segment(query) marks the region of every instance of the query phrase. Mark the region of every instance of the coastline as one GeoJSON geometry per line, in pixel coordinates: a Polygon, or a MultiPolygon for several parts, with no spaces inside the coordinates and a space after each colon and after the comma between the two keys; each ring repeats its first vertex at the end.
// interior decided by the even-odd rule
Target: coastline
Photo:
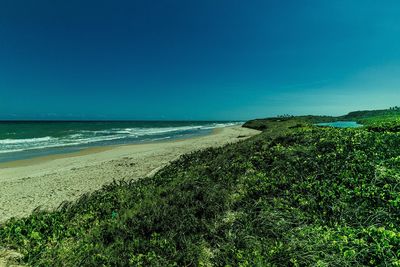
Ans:
{"type": "Polygon", "coordinates": [[[115,180],[132,179],[150,176],[173,160],[184,154],[210,147],[215,147],[238,141],[256,135],[258,131],[237,126],[214,129],[209,135],[195,137],[184,139],[149,143],[96,147],[86,149],[76,152],[46,156],[30,159],[0,163],[0,223],[12,217],[20,217],[28,215],[39,206],[43,209],[50,209],[55,208],[64,201],[74,201],[83,194],[92,192],[115,180]]]}
{"type": "Polygon", "coordinates": [[[21,126],[17,123],[13,123],[4,125],[0,123],[0,164],[10,162],[31,159],[35,159],[55,155],[59,155],[57,158],[65,157],[65,154],[72,154],[83,150],[92,151],[104,150],[108,147],[159,142],[185,139],[208,135],[216,129],[225,127],[241,125],[241,123],[225,122],[227,123],[195,122],[191,123],[187,122],[142,122],[94,122],[86,124],[82,122],[70,125],[69,122],[49,123],[43,122],[27,124],[21,126]],[[28,127],[29,129],[21,131],[18,127],[28,127]]]}
{"type": "MultiPolygon", "coordinates": [[[[180,142],[186,140],[194,139],[217,134],[224,129],[222,128],[215,128],[210,133],[196,136],[185,137],[178,139],[145,142],[141,143],[136,143],[113,145],[102,145],[85,148],[76,151],[70,152],[51,154],[43,156],[39,156],[26,159],[21,159],[3,162],[0,162],[0,170],[10,168],[28,166],[38,164],[48,161],[59,159],[74,157],[78,157],[108,151],[116,148],[130,146],[135,146],[142,145],[163,143],[180,142]]],[[[229,128],[228,126],[224,128],[229,128]]]]}

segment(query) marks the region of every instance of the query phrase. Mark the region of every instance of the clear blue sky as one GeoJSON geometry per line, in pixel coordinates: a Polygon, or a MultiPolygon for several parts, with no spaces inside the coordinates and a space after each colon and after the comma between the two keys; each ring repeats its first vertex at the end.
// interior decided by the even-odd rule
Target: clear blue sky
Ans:
{"type": "Polygon", "coordinates": [[[400,104],[400,1],[350,0],[279,0],[273,1],[201,0],[197,1],[179,0],[92,1],[74,0],[65,1],[43,0],[1,0],[0,5],[0,119],[236,119],[240,120],[284,114],[316,114],[339,115],[353,110],[383,108],[400,104]]]}

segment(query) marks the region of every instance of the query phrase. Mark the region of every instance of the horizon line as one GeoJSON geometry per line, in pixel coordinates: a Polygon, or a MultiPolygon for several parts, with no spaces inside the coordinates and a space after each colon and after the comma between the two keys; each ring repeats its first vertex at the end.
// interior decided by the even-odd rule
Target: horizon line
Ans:
{"type": "Polygon", "coordinates": [[[239,122],[248,121],[246,120],[182,120],[184,119],[176,120],[169,120],[151,119],[145,120],[117,119],[106,119],[102,120],[96,119],[79,119],[81,120],[73,119],[0,119],[0,123],[5,122],[239,122]]]}

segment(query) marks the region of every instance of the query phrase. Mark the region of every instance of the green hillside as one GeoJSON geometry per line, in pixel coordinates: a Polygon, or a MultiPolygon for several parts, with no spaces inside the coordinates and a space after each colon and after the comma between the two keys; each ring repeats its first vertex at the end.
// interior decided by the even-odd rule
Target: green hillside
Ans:
{"type": "Polygon", "coordinates": [[[261,134],[239,143],[185,155],[157,173],[154,177],[137,181],[115,182],[92,194],[84,196],[77,203],[67,203],[54,212],[38,212],[25,219],[13,219],[0,227],[0,245],[21,252],[24,256],[23,261],[33,266],[400,266],[400,135],[395,119],[376,128],[338,129],[314,126],[313,123],[335,119],[327,117],[288,117],[247,122],[245,126],[264,130],[261,134]]]}
{"type": "Polygon", "coordinates": [[[348,113],[347,115],[341,117],[345,120],[350,120],[357,121],[360,123],[368,125],[395,122],[399,123],[400,119],[400,108],[398,107],[392,107],[392,108],[381,110],[358,111],[348,113]]]}

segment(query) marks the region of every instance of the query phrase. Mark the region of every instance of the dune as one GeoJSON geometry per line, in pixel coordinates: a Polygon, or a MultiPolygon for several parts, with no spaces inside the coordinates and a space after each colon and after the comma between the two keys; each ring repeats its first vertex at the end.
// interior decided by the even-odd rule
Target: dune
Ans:
{"type": "Polygon", "coordinates": [[[72,201],[78,198],[83,194],[95,191],[113,180],[136,179],[152,175],[158,170],[183,154],[210,147],[215,147],[238,141],[256,135],[258,131],[236,126],[216,129],[211,135],[174,141],[118,146],[100,147],[92,148],[73,153],[47,156],[26,160],[22,160],[0,164],[0,223],[10,218],[27,216],[35,209],[39,207],[46,210],[57,208],[63,201],[72,201]]]}

